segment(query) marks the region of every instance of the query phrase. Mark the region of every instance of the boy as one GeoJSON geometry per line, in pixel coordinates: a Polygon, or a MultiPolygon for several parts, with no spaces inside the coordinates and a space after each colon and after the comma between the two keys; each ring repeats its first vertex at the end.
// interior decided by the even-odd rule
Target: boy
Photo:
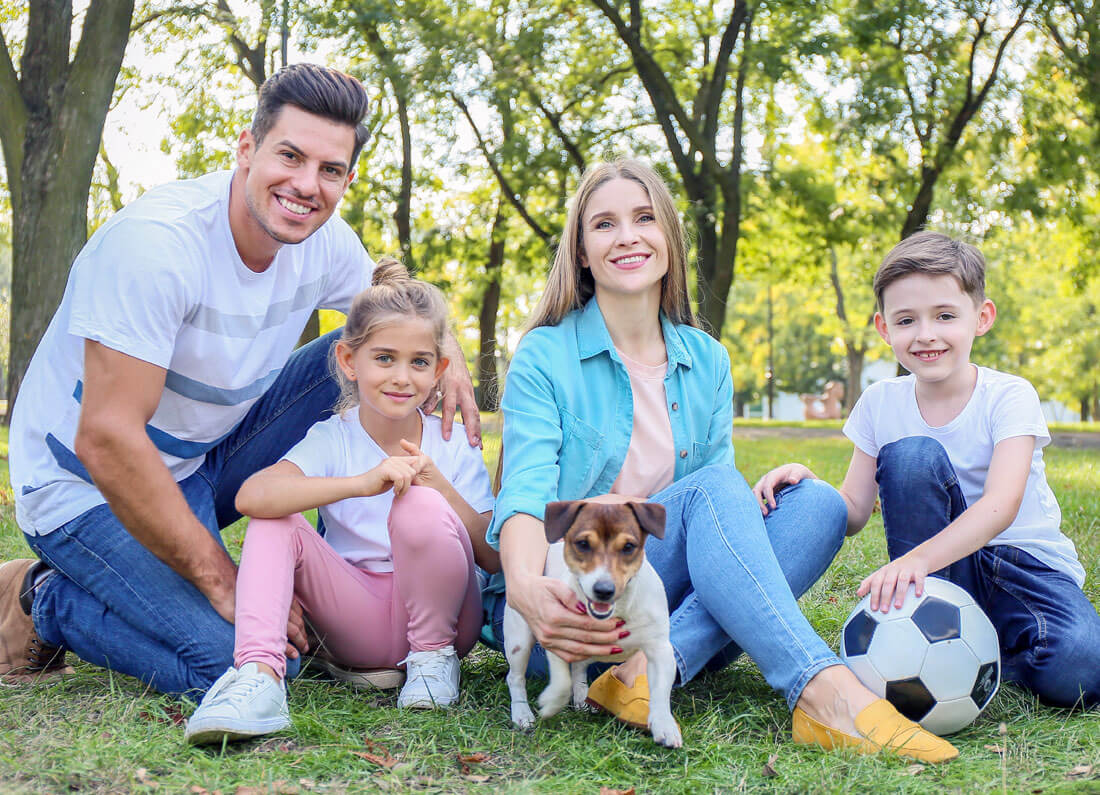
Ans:
{"type": "MultiPolygon", "coordinates": [[[[848,505],[848,535],[858,532],[867,522],[879,492],[890,562],[862,580],[857,595],[870,594],[872,611],[901,607],[910,582],[920,596],[926,576],[933,573],[965,588],[989,615],[1000,637],[1003,678],[1031,689],[1045,702],[1059,706],[1092,706],[1100,702],[1100,617],[1082,590],[1084,572],[1072,541],[1060,532],[1061,511],[1045,479],[1041,448],[1051,441],[1035,389],[1024,379],[969,363],[972,343],[992,327],[997,309],[984,293],[985,260],[975,247],[934,232],[920,232],[895,245],[879,268],[872,282],[878,306],[874,326],[910,374],[872,384],[859,399],[843,429],[856,446],[840,492],[848,505]]],[[[754,488],[767,514],[777,488],[815,475],[800,464],[787,464],[766,474],[754,488]]]]}

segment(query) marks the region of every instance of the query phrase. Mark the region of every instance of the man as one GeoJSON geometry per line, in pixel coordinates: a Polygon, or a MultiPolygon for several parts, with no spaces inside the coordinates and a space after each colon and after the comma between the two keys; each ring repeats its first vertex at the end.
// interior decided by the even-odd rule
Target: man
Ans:
{"type": "MultiPolygon", "coordinates": [[[[354,165],[365,141],[366,91],[357,80],[328,68],[303,64],[285,68],[264,83],[251,128],[239,135],[236,170],[160,186],[121,211],[92,236],[74,262],[62,302],[29,366],[13,415],[9,450],[18,524],[38,558],[0,565],[0,679],[32,679],[63,671],[66,648],[90,662],[138,677],[163,693],[203,692],[231,662],[236,568],[221,542],[220,530],[238,518],[232,502],[245,477],[274,462],[328,413],[339,392],[327,369],[332,334],[290,353],[314,308],[343,309],[370,281],[372,263],[358,238],[333,212],[354,176],[354,165]]],[[[444,375],[444,419],[448,437],[456,400],[463,412],[471,445],[481,441],[470,378],[461,364],[444,375]]],[[[288,627],[288,657],[307,647],[300,611],[293,612],[288,627]]]]}

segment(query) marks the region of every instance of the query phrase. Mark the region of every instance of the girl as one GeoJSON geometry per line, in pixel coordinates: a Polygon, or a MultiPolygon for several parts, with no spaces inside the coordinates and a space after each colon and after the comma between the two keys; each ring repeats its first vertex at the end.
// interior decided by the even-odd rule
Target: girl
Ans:
{"type": "MultiPolygon", "coordinates": [[[[731,366],[724,346],[696,327],[687,292],[686,246],[674,202],[654,170],[633,160],[597,165],[585,175],[574,198],[542,301],[511,363],[503,399],[503,479],[488,538],[500,548],[508,602],[524,616],[542,646],[569,661],[618,653],[617,642],[631,627],[589,617],[564,583],[542,576],[547,549],[541,518],[548,501],[587,498],[609,501],[650,499],[666,506],[665,539],[648,539],[646,554],[663,580],[671,616],[671,637],[680,682],[729,662],[745,650],[794,711],[794,740],[870,752],[885,748],[931,762],[956,756],[953,746],[921,729],[865,688],[815,633],[795,601],[823,573],[843,542],[847,509],[835,490],[817,481],[806,481],[779,494],[779,504],[765,519],[748,485],[733,466],[731,366]]],[[[592,682],[587,700],[628,723],[645,726],[649,710],[644,658],[639,654],[592,682]]],[[[496,639],[501,638],[504,580],[495,576],[485,594],[496,639]]],[[[531,667],[545,672],[545,656],[535,655],[531,667]]]]}
{"type": "Polygon", "coordinates": [[[440,354],[448,312],[438,289],[410,277],[396,260],[381,260],[373,275],[374,285],[356,297],[334,355],[343,395],[334,417],[315,425],[282,460],[247,479],[237,495],[237,509],[253,518],[247,530],[237,582],[235,664],[214,683],[187,724],[186,738],[194,744],[240,739],[284,729],[289,723],[284,681],[286,625],[293,599],[298,601],[333,658],[346,665],[369,669],[406,667],[407,679],[397,701],[401,708],[449,707],[459,696],[459,656],[466,655],[478,638],[482,614],[475,563],[492,572],[499,568],[497,555],[484,541],[493,499],[481,452],[469,446],[461,432],[444,441],[439,420],[418,410],[448,363],[440,354]],[[322,539],[299,512],[318,507],[327,532],[322,539]]]}

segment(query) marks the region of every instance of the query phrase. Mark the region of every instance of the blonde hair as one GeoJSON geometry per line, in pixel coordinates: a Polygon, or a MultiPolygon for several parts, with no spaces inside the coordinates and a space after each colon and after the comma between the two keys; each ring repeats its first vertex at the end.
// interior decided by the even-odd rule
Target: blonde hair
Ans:
{"type": "Polygon", "coordinates": [[[551,266],[545,290],[526,329],[558,324],[570,311],[582,307],[595,293],[595,285],[591,270],[580,265],[583,248],[583,217],[593,193],[609,181],[616,179],[627,179],[638,183],[648,194],[658,225],[665,237],[668,249],[668,270],[661,282],[661,309],[672,322],[692,326],[698,325],[691,306],[687,285],[687,247],[685,235],[673,198],[661,177],[649,166],[637,160],[623,159],[594,165],[585,172],[572,200],[561,239],[551,266]]]}
{"type": "MultiPolygon", "coordinates": [[[[447,330],[448,310],[444,297],[438,288],[426,282],[411,278],[406,268],[398,260],[391,257],[380,257],[373,271],[372,285],[355,296],[339,341],[355,353],[379,329],[403,319],[418,318],[428,321],[432,327],[436,356],[440,357],[447,330]]],[[[334,346],[331,361],[331,369],[340,386],[341,394],[333,412],[341,414],[357,406],[359,401],[356,385],[345,375],[336,362],[334,346]]]]}

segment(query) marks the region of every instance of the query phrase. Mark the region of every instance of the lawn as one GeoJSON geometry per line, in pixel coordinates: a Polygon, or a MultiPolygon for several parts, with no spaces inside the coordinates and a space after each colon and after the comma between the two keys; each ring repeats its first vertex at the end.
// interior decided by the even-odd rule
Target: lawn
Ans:
{"type": "MultiPolygon", "coordinates": [[[[790,718],[782,699],[768,688],[754,665],[743,659],[724,671],[701,678],[674,692],[672,709],[683,727],[685,748],[675,751],[657,748],[647,735],[623,727],[606,717],[569,711],[522,735],[510,728],[503,656],[481,648],[463,663],[463,701],[451,712],[407,713],[395,709],[396,692],[366,693],[326,681],[303,678],[290,686],[293,729],[265,740],[211,751],[184,745],[181,721],[192,707],[150,692],[135,680],[77,663],[75,675],[47,686],[0,688],[0,792],[214,792],[477,791],[598,793],[603,788],[667,793],[720,791],[845,792],[1007,791],[1011,792],[1100,791],[1100,716],[1047,709],[1016,687],[1004,686],[978,722],[952,738],[961,751],[960,759],[940,767],[915,765],[896,757],[860,757],[844,752],[827,753],[790,743],[790,718]]],[[[1062,506],[1066,532],[1074,539],[1089,576],[1087,591],[1095,604],[1100,601],[1100,449],[1048,449],[1048,475],[1062,506]]],[[[828,573],[803,600],[803,608],[823,637],[834,646],[861,577],[886,557],[877,516],[863,533],[848,541],[828,573]]],[[[789,460],[802,460],[823,477],[837,482],[845,471],[849,448],[841,438],[735,438],[739,469],[752,481],[768,467],[789,460]]],[[[1,437],[4,487],[0,494],[0,558],[28,555],[14,522],[11,495],[6,483],[6,433],[1,437]]],[[[498,440],[489,438],[485,457],[494,466],[498,440]]],[[[239,549],[241,526],[228,532],[231,548],[239,549]]]]}

